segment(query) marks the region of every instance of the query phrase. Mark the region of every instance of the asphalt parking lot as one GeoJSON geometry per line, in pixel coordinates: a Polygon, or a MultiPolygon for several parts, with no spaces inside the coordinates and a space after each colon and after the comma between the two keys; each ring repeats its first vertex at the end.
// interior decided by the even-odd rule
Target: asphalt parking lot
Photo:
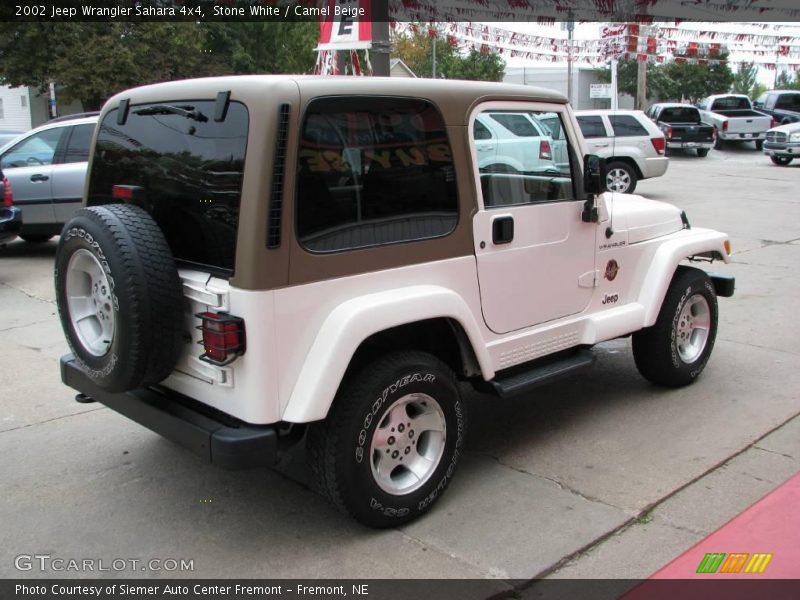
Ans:
{"type": "Polygon", "coordinates": [[[534,394],[504,401],[469,393],[470,442],[459,472],[447,494],[428,516],[399,529],[374,532],[342,517],[309,489],[301,455],[280,470],[226,472],[212,466],[100,405],[74,403],[73,392],[59,382],[58,358],[66,349],[56,311],[51,277],[56,241],[33,247],[17,241],[0,250],[0,344],[4,357],[0,378],[0,457],[3,490],[0,501],[0,577],[42,577],[60,573],[17,570],[14,558],[24,553],[66,558],[193,559],[193,572],[114,571],[106,575],[268,578],[478,578],[491,580],[474,595],[484,597],[535,577],[645,578],[800,469],[800,359],[797,302],[800,297],[800,163],[779,168],[750,146],[713,152],[705,159],[676,154],[665,177],[639,183],[638,194],[680,205],[693,225],[717,228],[731,235],[735,261],[715,269],[737,276],[736,296],[720,300],[720,331],[710,364],[695,386],[678,390],[656,389],[636,373],[627,339],[599,346],[597,366],[578,379],[541,388],[534,394]]]}

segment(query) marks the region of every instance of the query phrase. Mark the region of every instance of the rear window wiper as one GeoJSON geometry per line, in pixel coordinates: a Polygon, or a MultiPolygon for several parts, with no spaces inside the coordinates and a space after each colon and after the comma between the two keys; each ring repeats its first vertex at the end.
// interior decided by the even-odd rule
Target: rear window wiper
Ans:
{"type": "Polygon", "coordinates": [[[207,122],[208,118],[201,112],[194,109],[194,106],[186,105],[176,106],[165,104],[159,104],[134,111],[134,114],[143,115],[176,114],[200,122],[207,122]]]}

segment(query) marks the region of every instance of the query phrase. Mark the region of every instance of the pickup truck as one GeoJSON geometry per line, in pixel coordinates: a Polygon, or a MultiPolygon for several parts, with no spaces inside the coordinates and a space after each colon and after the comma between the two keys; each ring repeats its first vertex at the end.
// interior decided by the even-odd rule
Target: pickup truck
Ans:
{"type": "Polygon", "coordinates": [[[653,121],[665,135],[667,149],[695,149],[699,157],[705,157],[713,146],[715,142],[715,127],[702,121],[699,110],[695,107],[687,104],[669,103],[653,104],[645,113],[653,121]]]}
{"type": "Polygon", "coordinates": [[[778,124],[783,125],[800,121],[800,90],[772,90],[766,92],[757,98],[753,105],[758,110],[773,117],[778,124]]]}
{"type": "Polygon", "coordinates": [[[746,95],[730,94],[723,95],[712,95],[700,101],[697,105],[703,121],[717,127],[717,134],[714,149],[722,149],[725,142],[738,141],[753,141],[757,150],[761,150],[766,136],[766,131],[775,125],[771,116],[754,110],[750,100],[746,95]]]}

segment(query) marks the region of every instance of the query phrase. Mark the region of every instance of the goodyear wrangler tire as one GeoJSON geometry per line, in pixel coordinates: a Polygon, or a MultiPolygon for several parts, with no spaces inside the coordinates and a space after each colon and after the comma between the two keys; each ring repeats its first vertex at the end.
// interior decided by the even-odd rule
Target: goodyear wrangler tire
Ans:
{"type": "Polygon", "coordinates": [[[62,230],[55,263],[55,288],[60,319],[69,345],[79,364],[99,387],[110,392],[126,391],[159,382],[172,372],[183,343],[183,305],[182,288],[175,263],[163,234],[149,214],[135,206],[118,204],[80,209],[62,230]]]}
{"type": "Polygon", "coordinates": [[[702,270],[680,266],[674,276],[666,295],[655,324],[633,334],[632,346],[636,367],[644,377],[656,384],[668,387],[680,387],[692,383],[704,369],[710,357],[714,345],[717,329],[718,311],[717,300],[713,284],[709,278],[702,270]]]}
{"type": "Polygon", "coordinates": [[[464,446],[466,431],[466,412],[452,371],[435,357],[421,352],[399,352],[387,356],[367,366],[342,385],[326,420],[310,428],[307,441],[312,468],[320,491],[341,511],[370,526],[380,528],[400,525],[425,513],[445,491],[453,475],[464,446]]]}

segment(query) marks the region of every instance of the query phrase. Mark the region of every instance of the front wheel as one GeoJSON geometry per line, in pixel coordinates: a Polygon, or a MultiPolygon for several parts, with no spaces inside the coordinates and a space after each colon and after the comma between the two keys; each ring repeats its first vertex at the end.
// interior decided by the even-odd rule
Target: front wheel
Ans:
{"type": "Polygon", "coordinates": [[[443,493],[451,480],[464,445],[466,430],[466,412],[452,371],[434,356],[420,352],[398,352],[378,360],[362,369],[342,385],[326,420],[313,425],[308,432],[307,443],[311,464],[319,489],[341,511],[370,526],[380,528],[396,526],[409,521],[426,512],[443,493]]]}
{"type": "Polygon", "coordinates": [[[790,157],[770,156],[771,161],[776,165],[782,166],[786,166],[791,163],[793,159],[790,157]]]}
{"type": "Polygon", "coordinates": [[[608,191],[623,193],[633,193],[637,184],[637,176],[633,167],[623,162],[612,162],[607,167],[607,187],[608,191]]]}
{"type": "Polygon", "coordinates": [[[680,387],[692,383],[705,368],[713,348],[717,331],[718,309],[714,286],[710,279],[702,270],[686,267],[679,267],[667,292],[655,324],[635,333],[632,340],[633,354],[637,368],[644,377],[654,383],[668,387],[680,387]]]}

